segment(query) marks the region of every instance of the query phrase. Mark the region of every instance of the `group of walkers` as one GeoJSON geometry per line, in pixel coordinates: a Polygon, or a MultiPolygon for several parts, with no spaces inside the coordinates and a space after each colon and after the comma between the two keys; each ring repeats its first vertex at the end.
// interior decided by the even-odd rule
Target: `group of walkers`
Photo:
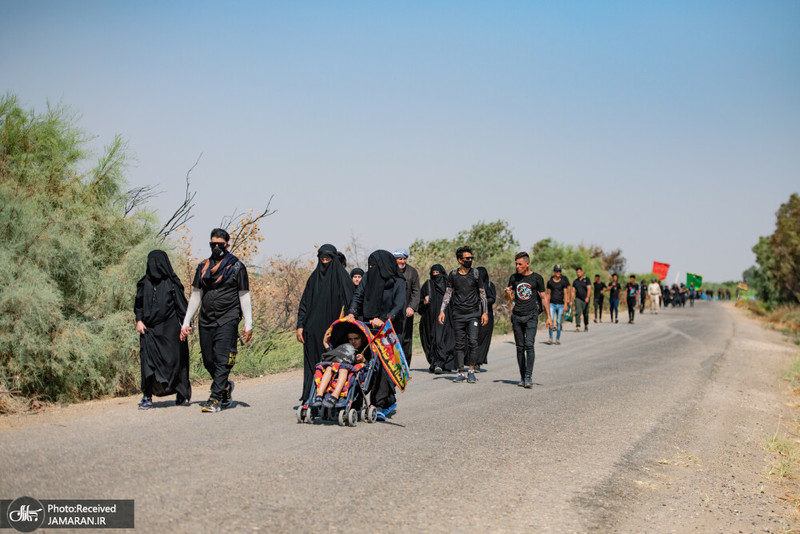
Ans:
{"type": "MultiPolygon", "coordinates": [[[[431,266],[428,280],[420,286],[419,273],[409,263],[407,250],[375,250],[368,258],[368,268],[346,271],[346,259],[333,245],[325,244],[317,250],[317,264],[307,281],[297,309],[296,338],[303,346],[304,374],[300,402],[308,400],[315,386],[315,372],[326,350],[325,332],[337,319],[358,320],[377,331],[390,319],[410,366],[412,360],[414,315],[420,313],[419,336],[431,373],[455,372],[454,383],[476,384],[477,374],[487,363],[492,334],[497,290],[484,267],[473,267],[474,253],[468,245],[455,250],[458,267],[448,272],[441,263],[431,266]]],[[[138,283],[134,308],[140,340],[142,393],[139,409],[152,408],[152,396],[176,395],[176,405],[190,402],[188,337],[192,334],[192,319],[199,309],[198,327],[203,363],[212,380],[210,396],[201,406],[203,412],[215,413],[231,405],[235,383],[228,377],[237,357],[239,343],[248,343],[252,335],[252,317],[247,268],[229,250],[230,235],[218,227],[211,232],[210,257],[198,263],[188,303],[181,283],[164,251],[154,250],[148,256],[146,274],[138,283]],[[239,336],[238,325],[243,317],[245,323],[239,336]]],[[[544,315],[549,337],[546,343],[560,345],[564,316],[573,315],[577,332],[588,330],[590,302],[594,304],[594,322],[602,322],[604,298],[608,292],[610,320],[618,324],[619,300],[624,291],[631,325],[637,308],[643,313],[646,297],[650,297],[651,311],[686,298],[693,302],[695,289],[664,289],[657,281],[637,283],[633,275],[623,288],[615,273],[607,285],[596,274],[592,283],[579,266],[572,284],[557,263],[548,282],[530,268],[530,257],[525,251],[515,255],[515,270],[504,287],[503,296],[511,305],[510,320],[514,335],[520,378],[518,386],[532,388],[536,336],[540,315],[544,315]]],[[[391,416],[397,407],[394,384],[380,365],[371,392],[371,402],[378,410],[379,420],[391,416]]]]}

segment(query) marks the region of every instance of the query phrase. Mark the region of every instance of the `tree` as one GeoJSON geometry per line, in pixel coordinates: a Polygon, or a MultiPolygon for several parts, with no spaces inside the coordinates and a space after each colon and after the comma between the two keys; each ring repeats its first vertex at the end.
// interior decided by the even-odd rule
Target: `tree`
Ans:
{"type": "Polygon", "coordinates": [[[768,303],[795,302],[800,301],[800,281],[797,274],[800,263],[800,196],[794,192],[786,203],[782,204],[776,213],[776,222],[775,231],[769,236],[761,236],[758,242],[753,248],[758,266],[747,270],[743,275],[756,291],[758,297],[768,303]]]}

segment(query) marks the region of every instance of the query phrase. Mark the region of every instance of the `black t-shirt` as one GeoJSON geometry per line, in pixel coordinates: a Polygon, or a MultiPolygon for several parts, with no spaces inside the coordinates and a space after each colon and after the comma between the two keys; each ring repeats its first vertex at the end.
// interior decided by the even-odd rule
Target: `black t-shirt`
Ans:
{"type": "Polygon", "coordinates": [[[249,281],[246,269],[243,263],[239,262],[233,267],[234,271],[222,285],[214,289],[210,289],[203,287],[201,278],[196,274],[192,284],[194,288],[203,289],[203,294],[201,308],[199,316],[199,326],[206,327],[212,327],[221,326],[232,321],[238,321],[242,315],[239,299],[238,291],[249,291],[249,281]]]}
{"type": "Polygon", "coordinates": [[[594,282],[593,285],[593,299],[598,301],[603,299],[603,295],[602,291],[608,286],[603,282],[594,282]]]}
{"type": "Polygon", "coordinates": [[[609,290],[609,299],[619,299],[621,287],[618,281],[614,281],[612,280],[608,286],[609,290]]]}
{"type": "Polygon", "coordinates": [[[584,276],[581,278],[576,278],[573,283],[573,287],[575,288],[576,292],[575,298],[585,301],[588,293],[588,289],[591,285],[588,277],[584,276]]]}
{"type": "Polygon", "coordinates": [[[483,288],[483,283],[481,282],[476,270],[472,269],[467,273],[463,275],[457,270],[450,272],[447,279],[447,287],[452,288],[452,294],[450,304],[450,308],[455,315],[464,316],[480,315],[481,311],[481,303],[479,290],[483,288]]]}
{"type": "Polygon", "coordinates": [[[534,272],[526,276],[518,273],[514,273],[509,280],[508,286],[512,287],[514,292],[514,303],[513,314],[521,316],[540,313],[538,293],[545,293],[545,286],[543,278],[537,273],[534,272]]]}
{"type": "Polygon", "coordinates": [[[557,304],[565,304],[564,294],[565,296],[565,290],[570,287],[570,281],[565,277],[563,275],[557,283],[552,276],[547,282],[546,289],[550,289],[550,303],[557,304]]]}
{"type": "Polygon", "coordinates": [[[626,292],[627,298],[632,299],[636,297],[636,292],[639,288],[639,286],[636,282],[632,283],[629,282],[626,286],[626,292]]]}

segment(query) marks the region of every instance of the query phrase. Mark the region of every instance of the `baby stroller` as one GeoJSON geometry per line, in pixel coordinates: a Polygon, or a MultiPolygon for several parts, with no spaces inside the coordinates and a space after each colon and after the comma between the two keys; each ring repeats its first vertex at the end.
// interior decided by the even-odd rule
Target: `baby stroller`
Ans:
{"type": "MultiPolygon", "coordinates": [[[[376,407],[368,403],[367,398],[374,376],[380,365],[378,357],[373,355],[372,346],[374,337],[368,325],[359,321],[341,318],[332,324],[327,333],[330,347],[337,347],[348,342],[347,333],[358,332],[364,336],[367,346],[363,353],[365,358],[365,362],[352,365],[342,363],[338,366],[346,366],[349,372],[339,398],[334,399],[335,404],[331,406],[314,407],[320,403],[317,397],[317,387],[326,368],[335,364],[328,361],[320,362],[317,366],[315,376],[315,384],[308,399],[296,409],[297,423],[314,423],[316,419],[335,421],[341,426],[356,426],[359,419],[371,423],[376,422],[378,416],[376,407]]],[[[325,391],[332,391],[337,383],[332,379],[325,391]]]]}

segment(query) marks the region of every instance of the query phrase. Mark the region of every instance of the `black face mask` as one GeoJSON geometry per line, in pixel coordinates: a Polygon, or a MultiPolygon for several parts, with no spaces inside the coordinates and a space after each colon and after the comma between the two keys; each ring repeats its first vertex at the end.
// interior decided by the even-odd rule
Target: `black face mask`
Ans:
{"type": "Polygon", "coordinates": [[[473,261],[474,260],[464,260],[463,259],[462,264],[466,269],[470,269],[472,265],[473,261]]]}
{"type": "Polygon", "coordinates": [[[227,250],[225,249],[223,244],[217,244],[212,247],[212,257],[215,261],[219,261],[221,259],[227,254],[227,250]]]}

